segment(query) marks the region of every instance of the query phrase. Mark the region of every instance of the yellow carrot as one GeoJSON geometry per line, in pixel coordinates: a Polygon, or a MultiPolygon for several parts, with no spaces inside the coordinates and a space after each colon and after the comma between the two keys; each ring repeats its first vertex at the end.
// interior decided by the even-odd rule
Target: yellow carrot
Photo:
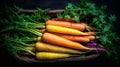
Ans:
{"type": "Polygon", "coordinates": [[[39,37],[38,36],[37,41],[41,41],[41,37],[39,37]]]}
{"type": "Polygon", "coordinates": [[[24,47],[27,49],[34,52],[35,51],[35,47],[31,46],[26,46],[28,47],[24,47]]]}
{"type": "Polygon", "coordinates": [[[69,28],[58,26],[50,25],[46,25],[46,30],[50,32],[60,33],[65,34],[78,35],[89,35],[78,30],[69,28]]]}
{"type": "Polygon", "coordinates": [[[27,52],[21,52],[20,54],[27,56],[33,57],[35,54],[35,47],[33,46],[25,46],[25,50],[26,48],[27,52]]]}
{"type": "Polygon", "coordinates": [[[86,52],[80,52],[80,51],[67,48],[58,46],[51,44],[41,42],[37,42],[35,46],[37,52],[38,51],[49,51],[53,52],[66,53],[78,54],[82,54],[86,52]]]}
{"type": "Polygon", "coordinates": [[[47,52],[36,52],[36,59],[41,60],[52,60],[56,59],[67,58],[71,56],[70,54],[65,54],[59,53],[47,52]]]}
{"type": "Polygon", "coordinates": [[[72,41],[69,40],[56,35],[51,33],[45,32],[42,37],[42,40],[49,43],[57,45],[66,47],[80,50],[91,50],[91,48],[86,47],[79,43],[72,41]]]}

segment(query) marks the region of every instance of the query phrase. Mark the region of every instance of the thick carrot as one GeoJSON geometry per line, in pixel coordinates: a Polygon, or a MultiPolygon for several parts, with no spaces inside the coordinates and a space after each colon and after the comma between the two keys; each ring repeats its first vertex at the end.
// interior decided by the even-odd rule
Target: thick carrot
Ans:
{"type": "Polygon", "coordinates": [[[64,27],[52,25],[46,25],[46,30],[50,32],[59,33],[65,34],[78,35],[89,35],[78,30],[64,27]]]}
{"type": "Polygon", "coordinates": [[[36,52],[36,59],[41,60],[51,60],[58,59],[71,57],[71,55],[69,54],[58,53],[50,52],[36,52]]]}
{"type": "Polygon", "coordinates": [[[90,41],[89,38],[81,36],[77,36],[69,35],[62,34],[54,33],[56,35],[67,39],[72,41],[81,42],[89,42],[90,41]]]}
{"type": "Polygon", "coordinates": [[[46,25],[53,25],[65,27],[70,28],[76,29],[82,31],[84,31],[86,28],[86,24],[84,23],[85,24],[81,23],[73,23],[62,21],[49,20],[47,22],[46,20],[46,25]]]}
{"type": "Polygon", "coordinates": [[[79,43],[75,42],[69,40],[56,35],[51,33],[45,32],[42,37],[42,40],[49,43],[57,45],[66,47],[80,50],[91,50],[91,48],[86,47],[79,43]]]}
{"type": "Polygon", "coordinates": [[[53,52],[66,53],[78,54],[82,54],[86,52],[80,52],[80,51],[67,48],[54,45],[46,43],[41,42],[37,42],[35,47],[36,49],[36,51],[49,51],[53,52]]]}

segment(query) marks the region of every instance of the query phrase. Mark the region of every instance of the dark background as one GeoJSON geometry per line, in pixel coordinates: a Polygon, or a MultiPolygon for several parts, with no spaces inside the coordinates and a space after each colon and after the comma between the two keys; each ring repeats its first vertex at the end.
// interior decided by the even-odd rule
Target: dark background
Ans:
{"type": "MultiPolygon", "coordinates": [[[[0,3],[1,4],[0,8],[1,8],[0,10],[3,10],[4,12],[4,6],[7,5],[11,6],[15,5],[25,9],[34,9],[38,8],[38,7],[43,9],[47,8],[56,9],[64,9],[64,8],[67,4],[68,3],[70,2],[76,4],[77,2],[77,0],[1,0],[0,3]]],[[[46,66],[65,66],[67,65],[72,66],[70,65],[78,67],[79,66],[83,66],[85,67],[90,66],[94,67],[109,66],[113,66],[111,65],[116,66],[117,64],[115,62],[110,59],[108,59],[102,56],[99,56],[98,58],[88,61],[82,61],[68,62],[64,62],[48,63],[36,64],[32,64],[33,65],[46,66]]],[[[120,10],[119,5],[120,7],[119,0],[92,0],[90,1],[94,3],[98,6],[105,5],[107,6],[106,13],[109,14],[115,14],[117,17],[117,19],[115,23],[115,28],[116,26],[115,31],[116,31],[118,35],[120,35],[120,31],[118,31],[120,28],[120,19],[119,21],[120,17],[119,18],[120,14],[120,10]]],[[[6,64],[13,65],[22,66],[27,65],[31,65],[31,64],[30,64],[23,62],[20,61],[12,58],[12,57],[7,54],[7,52],[3,54],[5,55],[1,57],[0,58],[0,64],[8,65],[6,64]]]]}

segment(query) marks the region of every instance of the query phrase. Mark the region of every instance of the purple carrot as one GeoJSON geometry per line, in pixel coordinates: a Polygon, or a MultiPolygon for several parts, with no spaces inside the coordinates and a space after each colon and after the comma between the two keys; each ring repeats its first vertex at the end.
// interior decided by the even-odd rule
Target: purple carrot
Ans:
{"type": "Polygon", "coordinates": [[[88,43],[86,46],[91,48],[98,47],[98,44],[95,42],[90,42],[92,43],[88,43]]]}
{"type": "Polygon", "coordinates": [[[98,47],[95,47],[97,48],[93,48],[95,49],[90,52],[98,52],[102,53],[106,52],[106,49],[98,47]]]}

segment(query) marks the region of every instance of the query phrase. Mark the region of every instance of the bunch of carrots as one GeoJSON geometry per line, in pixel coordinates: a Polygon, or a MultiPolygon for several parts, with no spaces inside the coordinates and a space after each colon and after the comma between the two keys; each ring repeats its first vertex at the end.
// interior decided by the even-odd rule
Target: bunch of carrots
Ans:
{"type": "Polygon", "coordinates": [[[89,27],[85,22],[77,23],[65,21],[63,21],[51,19],[52,20],[48,20],[45,22],[46,26],[45,24],[45,29],[40,29],[39,32],[42,33],[42,36],[37,38],[39,39],[37,41],[35,44],[35,47],[25,47],[35,53],[34,56],[35,54],[36,59],[41,60],[51,60],[55,59],[66,58],[75,56],[79,56],[83,55],[92,51],[97,51],[96,47],[88,47],[88,45],[83,44],[86,43],[90,43],[90,42],[95,40],[96,39],[95,35],[97,34],[97,31],[93,31],[90,29],[93,29],[89,27]]]}
{"type": "Polygon", "coordinates": [[[114,30],[114,23],[116,19],[115,15],[111,15],[107,16],[105,12],[104,14],[105,6],[100,7],[97,7],[88,0],[84,1],[85,0],[80,0],[80,4],[79,2],[78,5],[75,5],[70,3],[66,6],[64,10],[60,11],[49,11],[48,9],[44,10],[40,9],[39,7],[37,11],[29,10],[24,10],[16,6],[13,8],[9,7],[5,7],[5,11],[2,12],[6,18],[4,17],[0,20],[1,24],[0,24],[1,29],[0,33],[1,33],[0,37],[1,39],[0,40],[2,44],[0,45],[0,49],[2,49],[0,52],[5,53],[10,53],[11,55],[16,57],[17,54],[21,54],[26,56],[27,57],[31,56],[35,58],[33,59],[39,60],[62,59],[60,58],[66,59],[64,58],[72,57],[73,58],[77,56],[86,58],[87,57],[97,53],[106,53],[106,57],[111,58],[109,59],[113,58],[113,60],[117,60],[120,59],[119,56],[119,48],[117,44],[118,44],[120,39],[116,34],[114,30]],[[4,52],[4,51],[8,51],[9,52],[4,52]],[[6,50],[3,49],[6,48],[6,50]]]}
{"type": "Polygon", "coordinates": [[[32,15],[20,14],[15,14],[17,13],[13,11],[11,9],[9,14],[12,14],[6,19],[2,20],[3,25],[5,25],[0,33],[2,33],[2,37],[1,37],[4,42],[4,44],[10,53],[16,56],[16,54],[23,54],[31,56],[39,60],[45,60],[65,58],[79,56],[84,55],[84,56],[88,55],[87,56],[94,52],[96,53],[102,51],[106,51],[98,47],[98,44],[94,43],[96,39],[96,34],[98,34],[98,30],[95,29],[95,28],[88,26],[90,25],[85,22],[82,22],[76,23],[73,17],[70,21],[64,19],[52,18],[52,16],[50,20],[50,18],[44,19],[42,18],[47,18],[42,16],[46,14],[41,15],[41,13],[44,11],[37,12],[32,15]],[[42,23],[38,23],[41,22],[36,19],[40,19],[42,23]],[[40,14],[38,14],[39,12],[40,14]],[[41,16],[41,20],[40,18],[41,16]],[[43,20],[45,21],[42,21],[43,20]]]}

